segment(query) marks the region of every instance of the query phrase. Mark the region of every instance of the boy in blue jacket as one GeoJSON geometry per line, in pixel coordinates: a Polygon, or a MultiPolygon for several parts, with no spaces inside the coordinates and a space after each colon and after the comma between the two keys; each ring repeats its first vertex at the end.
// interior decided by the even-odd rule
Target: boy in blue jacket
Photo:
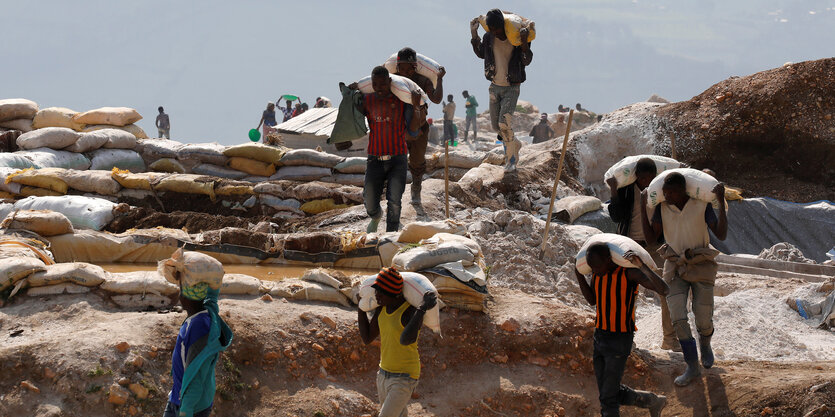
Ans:
{"type": "Polygon", "coordinates": [[[215,382],[215,366],[220,352],[226,350],[232,339],[232,331],[219,316],[217,300],[219,291],[211,289],[207,283],[202,282],[191,286],[180,285],[179,301],[188,314],[179,331],[172,357],[172,373],[173,385],[163,417],[206,417],[210,415],[216,387],[215,382]]]}

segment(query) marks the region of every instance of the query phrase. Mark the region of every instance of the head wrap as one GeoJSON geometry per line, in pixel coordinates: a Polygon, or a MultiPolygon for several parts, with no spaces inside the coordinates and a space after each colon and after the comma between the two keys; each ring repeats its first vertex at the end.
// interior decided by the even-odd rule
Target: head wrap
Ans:
{"type": "Polygon", "coordinates": [[[207,297],[209,290],[209,284],[205,282],[201,282],[190,286],[181,285],[180,291],[182,296],[190,300],[197,301],[203,300],[207,297]]]}

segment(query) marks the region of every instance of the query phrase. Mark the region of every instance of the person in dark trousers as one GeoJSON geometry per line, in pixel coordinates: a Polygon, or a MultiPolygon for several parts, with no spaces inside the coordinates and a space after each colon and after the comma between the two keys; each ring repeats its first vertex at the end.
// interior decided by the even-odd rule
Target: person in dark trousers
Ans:
{"type": "Polygon", "coordinates": [[[601,244],[588,247],[586,260],[593,273],[591,283],[575,268],[576,278],[585,299],[592,305],[596,306],[593,361],[595,374],[597,381],[602,417],[618,417],[620,405],[630,405],[649,409],[651,417],[659,417],[667,401],[666,397],[643,391],[637,391],[621,383],[627,361],[632,349],[635,326],[635,303],[638,293],[638,284],[665,296],[669,291],[669,287],[656,273],[643,264],[638,256],[629,251],[623,256],[634,265],[640,265],[640,269],[622,267],[614,263],[608,245],[601,244]]]}
{"type": "Polygon", "coordinates": [[[675,385],[685,386],[702,374],[698,360],[701,352],[701,365],[710,369],[715,361],[710,341],[714,331],[713,322],[714,284],[718,268],[715,258],[720,252],[710,247],[710,229],[719,240],[726,240],[728,223],[724,197],[725,189],[723,183],[718,183],[713,190],[718,201],[719,219],[709,203],[691,198],[687,195],[687,180],[681,173],[674,173],[665,177],[662,189],[665,201],[658,204],[651,221],[647,214],[647,189],[641,192],[641,206],[644,235],[649,244],[655,243],[662,234],[666,243],[660,250],[664,259],[663,278],[670,286],[670,293],[667,298],[672,323],[681,346],[687,367],[684,373],[675,379],[675,385]],[[692,293],[692,308],[699,337],[699,352],[692,334],[688,317],[687,301],[692,293]]]}
{"type": "Polygon", "coordinates": [[[172,368],[171,372],[173,383],[163,417],[208,417],[211,413],[216,386],[215,375],[215,366],[220,353],[228,348],[233,338],[232,331],[220,317],[217,302],[219,291],[211,289],[207,283],[203,282],[189,286],[180,284],[179,301],[188,316],[182,325],[178,333],[172,356],[172,368]]]}
{"type": "MultiPolygon", "coordinates": [[[[372,86],[374,93],[364,94],[362,113],[366,115],[369,129],[369,138],[367,164],[363,193],[365,208],[371,220],[367,228],[368,233],[376,233],[382,213],[380,204],[383,190],[385,186],[387,203],[386,232],[398,231],[400,227],[401,202],[406,183],[407,159],[407,136],[414,138],[418,136],[420,127],[425,123],[426,114],[420,104],[421,96],[417,91],[411,94],[412,104],[404,103],[391,93],[391,79],[388,71],[381,65],[372,70],[372,86]]],[[[348,88],[357,89],[357,84],[353,83],[348,88]]]]}
{"type": "MultiPolygon", "coordinates": [[[[657,175],[657,166],[651,158],[642,158],[637,163],[635,169],[636,179],[635,183],[621,187],[616,178],[612,177],[607,180],[611,195],[608,211],[612,220],[617,223],[617,233],[632,239],[637,242],[649,252],[653,259],[659,267],[663,266],[664,260],[658,252],[661,245],[659,242],[648,244],[643,231],[640,203],[640,194],[657,175]]],[[[661,345],[662,349],[680,352],[681,348],[671,321],[666,297],[660,297],[660,302],[662,319],[663,339],[661,345]]]]}
{"type": "Polygon", "coordinates": [[[465,105],[466,113],[464,137],[464,141],[466,142],[468,138],[468,133],[471,125],[472,125],[473,135],[474,141],[477,140],[477,111],[478,103],[475,97],[469,94],[467,90],[463,90],[462,94],[465,99],[465,105]]]}
{"type": "Polygon", "coordinates": [[[454,126],[454,116],[456,108],[456,105],[453,100],[454,96],[450,93],[447,97],[448,103],[443,104],[443,116],[444,139],[450,143],[454,141],[455,137],[454,126]]]}
{"type": "Polygon", "coordinates": [[[472,38],[471,42],[475,55],[484,60],[484,75],[491,83],[489,88],[490,100],[490,113],[492,128],[497,131],[505,149],[505,171],[515,171],[518,160],[518,154],[521,144],[515,137],[512,128],[512,118],[515,111],[520,92],[520,86],[526,79],[525,67],[531,63],[533,55],[528,40],[528,28],[521,28],[520,33],[522,42],[520,46],[513,46],[506,37],[504,26],[504,16],[500,9],[491,9],[486,16],[486,24],[489,30],[480,39],[478,35],[479,18],[473,19],[470,24],[472,38]]]}
{"type": "Polygon", "coordinates": [[[163,137],[170,140],[170,122],[169,115],[165,113],[163,108],[161,105],[158,109],[159,113],[156,118],[155,124],[158,130],[158,137],[161,138],[163,137]]]}
{"type": "Polygon", "coordinates": [[[547,113],[542,113],[541,116],[540,122],[532,128],[529,135],[533,137],[532,142],[534,144],[544,142],[554,137],[555,133],[553,129],[548,122],[548,117],[547,113]]]}
{"type": "MultiPolygon", "coordinates": [[[[397,52],[397,70],[396,74],[408,78],[417,84],[427,95],[430,101],[436,104],[441,103],[443,96],[443,78],[446,73],[445,68],[440,66],[436,86],[426,77],[417,72],[417,52],[411,48],[406,47],[397,52]]],[[[411,138],[407,138],[409,165],[409,170],[412,174],[411,195],[411,202],[416,205],[421,203],[422,180],[426,170],[426,160],[425,156],[428,143],[429,125],[424,118],[420,127],[418,136],[411,138]]],[[[428,103],[426,103],[422,112],[427,113],[428,103]]]]}
{"type": "Polygon", "coordinates": [[[438,303],[435,292],[426,292],[421,306],[413,307],[405,299],[403,293],[403,279],[395,268],[385,268],[379,272],[374,284],[376,301],[379,307],[375,309],[370,322],[366,312],[358,307],[358,328],[362,340],[367,346],[379,336],[380,340],[380,360],[377,378],[377,388],[381,407],[378,417],[404,417],[408,415],[407,406],[419,381],[421,367],[417,341],[425,313],[438,303]]]}

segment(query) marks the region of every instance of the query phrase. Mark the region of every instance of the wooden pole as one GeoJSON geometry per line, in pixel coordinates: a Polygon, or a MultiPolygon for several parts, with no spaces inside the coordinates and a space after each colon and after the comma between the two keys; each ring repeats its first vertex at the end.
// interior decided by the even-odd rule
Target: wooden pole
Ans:
{"type": "Polygon", "coordinates": [[[569,112],[568,119],[562,149],[558,166],[558,169],[554,184],[548,213],[539,256],[540,260],[544,258],[545,250],[551,222],[555,200],[563,166],[570,132],[571,132],[571,128],[574,110],[572,108],[569,112]]]}
{"type": "Polygon", "coordinates": [[[671,155],[672,159],[677,159],[676,144],[676,140],[674,131],[671,131],[670,141],[671,145],[671,155]]]}
{"type": "Polygon", "coordinates": [[[445,187],[445,211],[447,220],[450,216],[449,201],[449,141],[448,139],[444,141],[445,143],[445,165],[444,169],[445,187]]]}

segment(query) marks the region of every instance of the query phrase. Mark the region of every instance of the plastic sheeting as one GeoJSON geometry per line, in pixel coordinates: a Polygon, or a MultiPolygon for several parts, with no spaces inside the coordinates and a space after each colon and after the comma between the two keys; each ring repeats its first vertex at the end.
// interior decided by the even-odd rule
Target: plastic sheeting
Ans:
{"type": "Polygon", "coordinates": [[[832,202],[824,200],[812,203],[795,203],[766,198],[751,198],[743,200],[729,202],[728,219],[729,223],[727,240],[720,241],[711,235],[711,244],[724,253],[732,253],[757,254],[779,242],[787,242],[799,248],[807,258],[820,262],[827,260],[826,252],[835,246],[835,206],[832,202]]]}

